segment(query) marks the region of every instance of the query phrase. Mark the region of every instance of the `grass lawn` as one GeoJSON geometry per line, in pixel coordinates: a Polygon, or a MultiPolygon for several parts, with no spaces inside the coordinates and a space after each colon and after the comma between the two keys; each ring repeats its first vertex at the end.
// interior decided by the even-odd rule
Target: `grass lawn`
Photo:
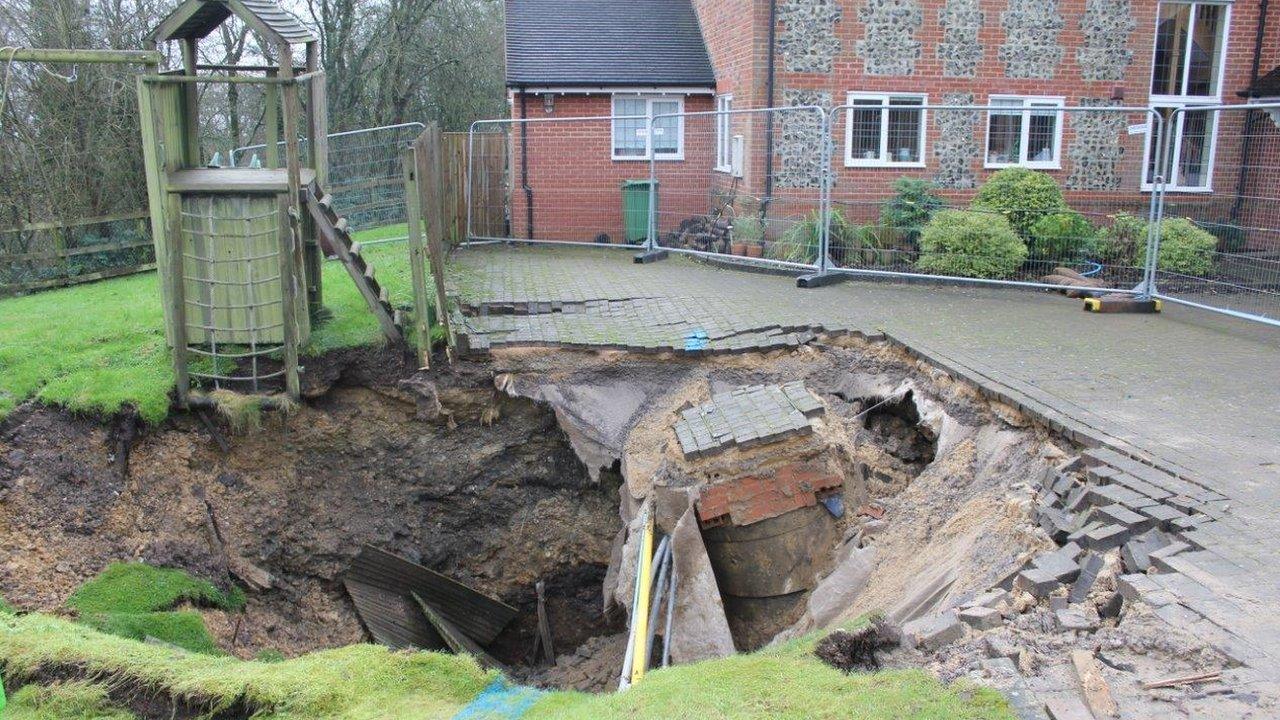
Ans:
{"type": "MultiPolygon", "coordinates": [[[[173,693],[226,705],[243,696],[264,712],[254,717],[281,720],[300,718],[450,718],[480,693],[497,675],[483,670],[469,658],[430,652],[394,652],[380,646],[358,645],[317,652],[281,662],[246,661],[185,652],[110,636],[62,619],[36,614],[17,616],[0,613],[0,658],[12,675],[44,665],[74,663],[99,680],[126,677],[173,693]]],[[[642,683],[621,694],[595,695],[558,691],[543,695],[524,716],[528,720],[544,718],[589,718],[593,720],[704,718],[828,718],[952,720],[1012,720],[1007,704],[995,691],[961,684],[945,687],[920,670],[847,675],[823,664],[810,654],[815,638],[807,638],[756,653],[651,672],[642,683]]],[[[47,688],[29,691],[35,699],[54,692],[47,688]]],[[[29,709],[23,718],[46,717],[29,709]]],[[[92,696],[93,685],[79,693],[92,696]]]]}
{"type": "MultiPolygon", "coordinates": [[[[0,420],[19,404],[32,397],[80,412],[113,413],[126,404],[134,404],[148,422],[156,422],[167,416],[172,378],[169,353],[166,348],[157,274],[153,272],[0,300],[0,420]]],[[[337,348],[382,342],[377,324],[340,262],[325,262],[323,272],[325,304],[334,314],[333,319],[315,329],[304,353],[315,354],[337,348]]],[[[412,306],[412,287],[406,242],[368,246],[365,257],[376,266],[378,281],[386,287],[394,304],[412,306]]],[[[404,235],[406,226],[400,225],[354,233],[357,242],[404,235]]]]}

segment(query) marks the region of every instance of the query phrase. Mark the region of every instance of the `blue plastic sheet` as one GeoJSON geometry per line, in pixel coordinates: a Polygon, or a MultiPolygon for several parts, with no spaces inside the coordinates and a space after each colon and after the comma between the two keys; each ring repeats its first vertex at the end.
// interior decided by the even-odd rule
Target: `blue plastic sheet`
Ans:
{"type": "Polygon", "coordinates": [[[516,720],[521,717],[544,693],[534,688],[510,684],[504,677],[498,677],[467,705],[454,716],[453,720],[516,720]]]}

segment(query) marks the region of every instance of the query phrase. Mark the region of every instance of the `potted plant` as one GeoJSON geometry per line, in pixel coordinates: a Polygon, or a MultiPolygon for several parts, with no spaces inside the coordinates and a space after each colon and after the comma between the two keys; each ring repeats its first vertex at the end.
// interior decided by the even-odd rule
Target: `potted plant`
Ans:
{"type": "Polygon", "coordinates": [[[737,255],[759,258],[763,256],[763,229],[761,221],[758,217],[750,215],[736,217],[733,224],[733,253],[737,255]]]}

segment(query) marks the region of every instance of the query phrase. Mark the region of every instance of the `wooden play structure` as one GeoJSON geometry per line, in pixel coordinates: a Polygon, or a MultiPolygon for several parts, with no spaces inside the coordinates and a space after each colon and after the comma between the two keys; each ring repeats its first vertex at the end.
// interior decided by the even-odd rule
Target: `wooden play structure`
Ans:
{"type": "Polygon", "coordinates": [[[139,76],[138,89],[150,213],[179,403],[186,406],[192,399],[193,380],[202,388],[261,393],[282,385],[292,399],[300,395],[298,349],[307,342],[313,323],[324,318],[321,263],[326,253],[340,258],[390,343],[403,343],[402,323],[347,230],[346,222],[332,211],[332,199],[325,191],[327,172],[327,116],[324,72],[319,66],[317,37],[273,0],[185,0],[148,37],[150,44],[181,43],[182,69],[139,76]],[[199,143],[199,85],[209,83],[238,83],[262,85],[265,98],[265,154],[260,168],[208,167],[199,143]],[[234,15],[267,41],[277,66],[230,66],[198,64],[198,42],[234,15]],[[302,45],[305,66],[295,68],[295,45],[302,45]]]}

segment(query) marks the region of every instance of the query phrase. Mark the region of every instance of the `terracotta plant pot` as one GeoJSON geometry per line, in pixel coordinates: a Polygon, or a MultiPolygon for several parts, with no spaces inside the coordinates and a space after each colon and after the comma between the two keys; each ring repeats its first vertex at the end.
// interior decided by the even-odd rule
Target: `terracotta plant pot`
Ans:
{"type": "Polygon", "coordinates": [[[746,256],[753,258],[763,258],[763,246],[754,244],[746,246],[746,256]]]}
{"type": "Polygon", "coordinates": [[[736,242],[731,244],[731,254],[739,256],[746,256],[748,247],[746,243],[736,242]]]}

